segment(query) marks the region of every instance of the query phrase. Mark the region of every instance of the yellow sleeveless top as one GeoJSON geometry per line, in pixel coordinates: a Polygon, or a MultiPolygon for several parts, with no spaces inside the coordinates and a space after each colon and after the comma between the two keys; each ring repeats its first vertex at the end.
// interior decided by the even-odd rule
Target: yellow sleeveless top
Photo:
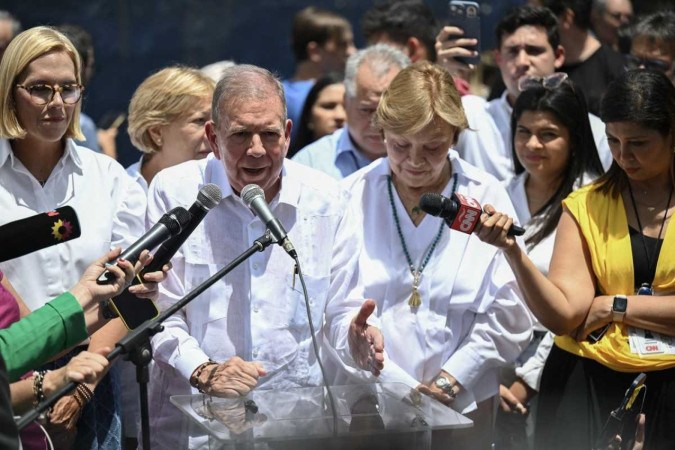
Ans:
{"type": "MultiPolygon", "coordinates": [[[[634,293],[634,277],[632,252],[626,212],[620,195],[615,198],[597,191],[590,185],[573,192],[562,202],[575,218],[589,249],[593,272],[597,280],[599,291],[605,295],[630,295],[634,293]]],[[[660,370],[675,367],[675,355],[642,355],[631,353],[628,338],[627,327],[621,323],[612,323],[600,341],[594,343],[586,341],[580,342],[569,336],[556,336],[555,341],[556,345],[565,350],[576,355],[594,360],[614,370],[622,372],[639,372],[660,370]]],[[[675,226],[667,226],[659,256],[653,286],[656,295],[675,294],[675,226]]]]}

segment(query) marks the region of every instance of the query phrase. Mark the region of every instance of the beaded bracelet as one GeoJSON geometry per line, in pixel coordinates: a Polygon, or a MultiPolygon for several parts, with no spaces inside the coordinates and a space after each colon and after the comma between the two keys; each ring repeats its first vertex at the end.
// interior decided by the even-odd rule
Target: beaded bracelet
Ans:
{"type": "Polygon", "coordinates": [[[199,378],[206,367],[216,364],[217,365],[218,363],[214,361],[209,359],[209,360],[199,365],[195,370],[189,380],[191,386],[197,389],[201,393],[205,393],[199,384],[199,378]]]}
{"type": "Polygon", "coordinates": [[[33,406],[37,406],[37,405],[45,400],[44,389],[43,391],[44,379],[46,373],[47,373],[46,369],[41,371],[35,371],[33,374],[33,391],[34,395],[33,406]]]}
{"type": "Polygon", "coordinates": [[[91,401],[94,395],[93,391],[86,385],[81,383],[77,383],[75,391],[73,395],[78,404],[80,408],[83,408],[87,403],[91,401]]]}

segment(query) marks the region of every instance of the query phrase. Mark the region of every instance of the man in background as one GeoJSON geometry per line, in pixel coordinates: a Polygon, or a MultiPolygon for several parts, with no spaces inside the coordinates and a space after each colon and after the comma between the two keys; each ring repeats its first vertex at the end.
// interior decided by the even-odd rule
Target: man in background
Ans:
{"type": "Polygon", "coordinates": [[[21,23],[11,14],[8,11],[0,10],[0,60],[1,60],[5,50],[10,41],[18,34],[22,31],[21,23]]]}
{"type": "Polygon", "coordinates": [[[644,68],[663,72],[675,85],[675,10],[663,10],[641,18],[632,29],[632,38],[630,54],[627,58],[627,68],[644,68]]]}
{"type": "Polygon", "coordinates": [[[347,58],[355,52],[352,29],[350,23],[343,17],[333,12],[312,6],[300,10],[293,19],[291,41],[293,53],[296,60],[296,70],[292,77],[282,82],[285,91],[288,114],[294,125],[293,130],[297,130],[302,111],[307,94],[317,79],[331,72],[344,73],[347,58]]]}
{"type": "Polygon", "coordinates": [[[631,0],[593,0],[592,4],[591,19],[591,23],[594,34],[600,42],[609,46],[615,51],[619,51],[619,28],[627,25],[633,20],[633,8],[631,0]]]}
{"type": "Polygon", "coordinates": [[[345,77],[345,109],[347,114],[346,125],[300,150],[292,159],[296,161],[323,172],[337,179],[343,178],[381,157],[387,155],[381,132],[372,125],[372,118],[377,108],[382,94],[399,71],[410,64],[410,59],[401,51],[394,47],[384,44],[379,44],[359,51],[350,57],[347,63],[345,77]]]}
{"type": "Polygon", "coordinates": [[[590,29],[591,7],[591,0],[546,0],[545,5],[557,16],[559,23],[560,40],[565,52],[565,61],[560,70],[566,73],[584,93],[587,101],[589,111],[595,115],[599,115],[600,100],[607,85],[624,71],[624,61],[620,54],[607,45],[603,44],[592,34],[590,29]]]}

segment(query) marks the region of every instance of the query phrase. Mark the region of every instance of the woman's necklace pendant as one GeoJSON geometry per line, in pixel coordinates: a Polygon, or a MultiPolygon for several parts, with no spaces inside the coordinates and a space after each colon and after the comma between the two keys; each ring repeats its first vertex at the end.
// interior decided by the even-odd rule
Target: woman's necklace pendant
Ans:
{"type": "Polygon", "coordinates": [[[420,283],[421,273],[417,270],[412,270],[413,277],[412,292],[410,297],[408,303],[411,308],[417,308],[422,304],[421,296],[418,289],[420,283]]]}

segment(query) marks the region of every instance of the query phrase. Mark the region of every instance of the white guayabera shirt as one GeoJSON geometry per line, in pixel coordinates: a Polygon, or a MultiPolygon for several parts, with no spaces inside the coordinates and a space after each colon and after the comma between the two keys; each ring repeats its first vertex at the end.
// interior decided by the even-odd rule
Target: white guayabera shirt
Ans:
{"type": "MultiPolygon", "coordinates": [[[[294,262],[280,246],[274,245],[265,251],[257,253],[207,290],[185,308],[165,322],[165,330],[152,339],[155,361],[151,378],[151,429],[163,431],[152,433],[153,445],[159,448],[178,448],[197,447],[205,442],[168,400],[171,395],[196,393],[188,381],[195,368],[210,358],[221,363],[237,355],[247,361],[259,361],[269,374],[259,381],[258,389],[282,389],[322,385],[320,372],[312,347],[304,300],[299,280],[294,280],[294,262]]],[[[348,353],[347,332],[350,321],[363,302],[362,290],[358,282],[359,225],[348,211],[346,193],[327,175],[289,160],[284,160],[281,191],[270,204],[271,211],[283,224],[298,253],[309,293],[311,310],[318,341],[324,345],[330,344],[347,363],[353,363],[348,353]]],[[[246,250],[265,230],[264,225],[232,191],[221,162],[210,155],[205,160],[188,162],[162,171],[152,181],[149,192],[148,227],[174,206],[189,207],[194,201],[200,188],[207,183],[216,183],[223,191],[223,201],[211,210],[172,260],[173,266],[161,288],[159,305],[163,309],[175,302],[246,250]]]]}

